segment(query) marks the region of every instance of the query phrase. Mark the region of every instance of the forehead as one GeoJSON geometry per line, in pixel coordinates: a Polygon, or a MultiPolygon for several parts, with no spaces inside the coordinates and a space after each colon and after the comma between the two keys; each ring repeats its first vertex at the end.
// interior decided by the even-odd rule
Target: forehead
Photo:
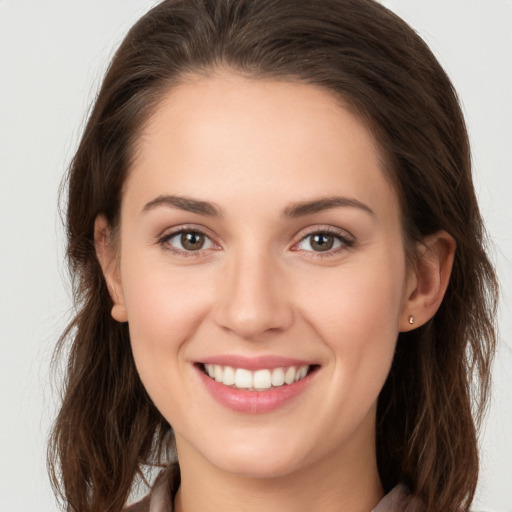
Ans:
{"type": "Polygon", "coordinates": [[[150,201],[158,193],[178,193],[208,199],[214,194],[219,201],[233,201],[235,197],[262,194],[272,198],[272,202],[299,200],[336,193],[364,195],[366,200],[376,202],[384,194],[388,203],[396,204],[396,197],[384,174],[379,149],[372,132],[334,94],[323,88],[303,83],[252,79],[226,72],[210,76],[191,76],[168,92],[142,129],[131,174],[126,189],[136,190],[141,201],[150,201]]]}

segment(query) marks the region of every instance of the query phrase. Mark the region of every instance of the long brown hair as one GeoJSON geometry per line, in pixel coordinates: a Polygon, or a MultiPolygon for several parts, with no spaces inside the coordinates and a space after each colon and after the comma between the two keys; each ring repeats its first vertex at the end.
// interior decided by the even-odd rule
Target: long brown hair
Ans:
{"type": "Polygon", "coordinates": [[[57,355],[70,343],[62,408],[55,423],[49,448],[49,465],[53,483],[71,512],[117,512],[123,508],[134,479],[144,464],[152,464],[172,449],[172,429],[149,399],[138,376],[132,356],[127,325],[117,323],[110,317],[111,301],[94,249],[94,219],[103,213],[114,229],[118,221],[122,189],[141,129],[165,93],[187,73],[206,74],[222,66],[249,77],[299,81],[324,87],[343,99],[371,128],[385,157],[387,171],[401,202],[405,247],[442,228],[452,235],[457,245],[452,275],[444,301],[434,318],[422,327],[399,335],[393,367],[379,398],[377,417],[377,451],[380,476],[386,490],[402,480],[423,500],[428,511],[454,511],[468,508],[473,498],[478,476],[477,431],[489,392],[490,366],[496,343],[494,320],[497,294],[496,276],[485,250],[485,234],[472,183],[470,151],[463,116],[450,80],[420,37],[403,20],[372,0],[165,0],[140,19],[123,41],[108,70],[69,171],[67,213],[68,259],[75,286],[76,316],[60,338],[57,355]]]}

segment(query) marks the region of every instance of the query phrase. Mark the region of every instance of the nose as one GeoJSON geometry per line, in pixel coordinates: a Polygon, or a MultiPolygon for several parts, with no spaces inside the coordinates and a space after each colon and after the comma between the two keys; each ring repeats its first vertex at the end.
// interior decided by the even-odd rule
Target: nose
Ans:
{"type": "Polygon", "coordinates": [[[268,254],[252,251],[250,255],[241,255],[229,264],[226,272],[222,277],[222,283],[218,290],[219,294],[215,312],[215,321],[222,328],[235,334],[239,337],[248,340],[254,340],[266,333],[284,331],[292,325],[294,316],[289,290],[284,273],[268,254]]]}

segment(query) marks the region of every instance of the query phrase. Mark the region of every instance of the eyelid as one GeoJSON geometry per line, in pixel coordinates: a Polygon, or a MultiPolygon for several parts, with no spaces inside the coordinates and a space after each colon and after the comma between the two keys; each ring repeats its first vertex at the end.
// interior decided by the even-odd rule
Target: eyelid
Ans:
{"type": "Polygon", "coordinates": [[[172,253],[185,257],[197,257],[204,256],[205,251],[215,250],[219,250],[221,247],[219,243],[215,240],[215,236],[211,234],[210,230],[202,226],[190,224],[185,224],[163,230],[156,238],[156,243],[160,245],[163,249],[167,250],[172,253]],[[213,247],[191,251],[183,250],[166,243],[176,236],[185,232],[199,233],[210,241],[213,247]]]}
{"type": "Polygon", "coordinates": [[[334,227],[329,225],[325,226],[319,225],[321,226],[313,226],[302,230],[297,236],[298,239],[293,244],[290,250],[304,253],[309,257],[325,257],[337,255],[337,254],[354,246],[356,239],[351,233],[344,229],[334,227]],[[341,243],[341,247],[325,251],[313,251],[296,248],[299,244],[309,237],[310,237],[316,234],[327,234],[336,237],[341,243]]]}
{"type": "MultiPolygon", "coordinates": [[[[351,233],[344,229],[338,228],[331,225],[316,225],[301,230],[297,235],[290,249],[295,252],[301,252],[310,257],[323,257],[334,256],[354,246],[356,239],[351,233]],[[317,234],[327,234],[335,237],[341,242],[341,246],[336,248],[325,251],[312,251],[296,248],[299,244],[309,237],[317,234]]],[[[173,253],[186,257],[195,257],[204,256],[205,251],[216,250],[223,248],[209,229],[203,226],[194,224],[184,224],[171,228],[167,228],[160,233],[156,238],[156,243],[160,245],[165,249],[173,253]],[[206,249],[199,249],[195,251],[182,250],[169,244],[165,245],[169,240],[184,232],[192,232],[199,233],[204,236],[211,242],[213,246],[206,249]]]]}
{"type": "Polygon", "coordinates": [[[189,231],[201,233],[210,238],[218,238],[209,228],[200,224],[190,223],[185,223],[172,226],[168,226],[161,230],[157,233],[155,238],[158,239],[165,237],[185,231],[189,231]]]}

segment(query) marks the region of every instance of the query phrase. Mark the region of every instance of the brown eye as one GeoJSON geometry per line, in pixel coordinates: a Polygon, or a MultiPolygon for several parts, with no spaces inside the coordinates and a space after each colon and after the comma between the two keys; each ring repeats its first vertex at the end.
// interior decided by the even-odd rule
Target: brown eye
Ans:
{"type": "Polygon", "coordinates": [[[325,234],[319,233],[321,234],[310,235],[310,243],[312,250],[317,251],[327,251],[333,248],[335,240],[335,238],[333,235],[325,234]]]}
{"type": "Polygon", "coordinates": [[[333,233],[329,231],[318,231],[303,237],[295,247],[295,250],[299,250],[308,253],[325,253],[334,254],[343,249],[351,247],[354,245],[354,241],[350,238],[347,237],[342,234],[333,233]]]}
{"type": "Polygon", "coordinates": [[[181,230],[162,237],[159,241],[160,245],[165,248],[170,250],[176,254],[183,256],[192,255],[192,253],[196,253],[200,255],[202,251],[216,248],[216,246],[208,236],[200,231],[188,230],[181,230]]]}
{"type": "Polygon", "coordinates": [[[182,232],[180,239],[181,245],[185,250],[190,251],[194,251],[202,249],[205,243],[205,237],[202,233],[194,232],[182,232]]]}

